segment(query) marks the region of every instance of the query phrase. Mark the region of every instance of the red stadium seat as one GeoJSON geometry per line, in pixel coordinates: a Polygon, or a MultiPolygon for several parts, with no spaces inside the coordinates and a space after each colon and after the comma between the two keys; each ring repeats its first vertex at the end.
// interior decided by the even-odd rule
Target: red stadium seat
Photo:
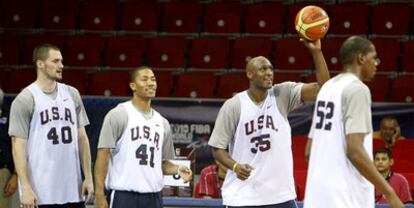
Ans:
{"type": "Polygon", "coordinates": [[[87,71],[81,70],[64,70],[63,73],[63,78],[62,82],[66,84],[70,85],[74,87],[78,90],[81,95],[85,95],[87,91],[88,83],[89,82],[88,75],[87,71]]]}
{"type": "Polygon", "coordinates": [[[400,173],[408,180],[410,186],[411,192],[412,193],[414,193],[414,172],[408,172],[404,173],[400,173]]]}
{"type": "MultiPolygon", "coordinates": [[[[392,151],[393,156],[394,160],[412,160],[414,157],[414,149],[402,148],[393,148],[392,151]]],[[[399,142],[398,140],[397,144],[399,142]]]]}
{"type": "Polygon", "coordinates": [[[372,41],[375,45],[379,60],[379,64],[377,67],[379,71],[393,71],[397,70],[398,66],[398,59],[400,52],[400,43],[398,40],[394,39],[372,39],[372,41]]]}
{"type": "Polygon", "coordinates": [[[394,165],[392,166],[392,170],[396,172],[414,172],[414,162],[411,160],[394,160],[394,165]]]}
{"type": "MultiPolygon", "coordinates": [[[[304,157],[300,158],[301,157],[297,157],[293,159],[294,165],[294,170],[307,170],[308,166],[308,162],[307,161],[304,157]]],[[[303,153],[304,155],[304,150],[303,153]]]]}
{"type": "Polygon", "coordinates": [[[166,2],[164,5],[164,14],[161,21],[161,25],[162,31],[166,32],[175,33],[197,33],[199,30],[199,26],[201,10],[201,5],[197,2],[166,2]]]}
{"type": "Polygon", "coordinates": [[[95,72],[92,76],[91,82],[89,88],[89,94],[93,95],[106,96],[127,96],[128,94],[130,77],[128,72],[124,71],[103,71],[101,72],[95,72]]]}
{"type": "Polygon", "coordinates": [[[29,65],[33,64],[32,57],[33,59],[33,51],[34,49],[37,45],[47,43],[52,44],[56,46],[63,52],[65,40],[65,36],[58,35],[44,34],[40,34],[38,35],[27,35],[25,38],[24,48],[23,55],[23,63],[29,65]]]}
{"type": "Polygon", "coordinates": [[[310,53],[302,43],[296,38],[290,39],[281,39],[275,42],[275,55],[273,61],[275,68],[284,70],[289,69],[310,69],[312,65],[310,53]]]}
{"type": "MultiPolygon", "coordinates": [[[[398,150],[401,149],[403,149],[414,150],[414,140],[412,139],[406,139],[404,140],[398,140],[398,141],[395,146],[394,148],[398,150]]],[[[414,151],[413,152],[414,154],[414,151]]]]}
{"type": "Polygon", "coordinates": [[[218,92],[218,97],[223,98],[229,98],[233,96],[237,93],[246,90],[249,86],[249,82],[247,76],[246,78],[246,73],[242,72],[244,73],[227,73],[220,76],[219,81],[219,85],[217,90],[218,92]]]}
{"type": "Polygon", "coordinates": [[[227,68],[227,58],[229,51],[229,40],[225,38],[201,38],[199,39],[194,39],[192,42],[192,47],[189,56],[189,67],[195,68],[214,69],[227,68]]]}
{"type": "Polygon", "coordinates": [[[242,5],[238,2],[216,2],[214,3],[207,4],[206,9],[206,13],[204,16],[204,31],[207,33],[236,33],[240,32],[240,22],[242,11],[242,5]]]}
{"type": "Polygon", "coordinates": [[[98,66],[101,64],[101,53],[103,49],[104,44],[104,40],[101,36],[86,35],[82,36],[74,36],[68,37],[67,43],[64,52],[64,62],[69,66],[91,66],[89,67],[98,66]]]}
{"type": "Polygon", "coordinates": [[[301,74],[297,73],[280,73],[278,72],[274,74],[274,76],[273,83],[276,84],[289,81],[294,82],[302,82],[303,80],[303,78],[301,74]]]}
{"type": "Polygon", "coordinates": [[[178,97],[203,98],[211,98],[214,96],[214,92],[216,84],[216,77],[213,73],[207,72],[189,72],[187,73],[183,73],[178,75],[177,83],[176,87],[175,96],[178,97]]]}
{"type": "Polygon", "coordinates": [[[410,76],[408,75],[406,76],[402,76],[394,78],[392,81],[390,96],[391,101],[398,102],[405,102],[412,103],[414,98],[414,84],[413,86],[414,80],[414,76],[410,76]]]}
{"type": "Polygon", "coordinates": [[[245,32],[249,34],[251,33],[256,34],[281,34],[283,29],[282,20],[286,13],[286,7],[280,2],[263,2],[259,3],[249,4],[247,8],[247,13],[245,17],[245,32]]]}
{"type": "Polygon", "coordinates": [[[241,32],[240,31],[240,21],[241,17],[236,14],[228,13],[222,13],[218,14],[210,14],[205,16],[204,19],[204,32],[209,33],[228,33],[228,34],[241,32]]]}
{"type": "Polygon", "coordinates": [[[386,98],[388,94],[390,85],[389,84],[389,80],[387,76],[383,75],[376,75],[374,80],[370,82],[366,82],[366,83],[370,90],[373,103],[374,102],[382,102],[386,101],[386,98]]]}
{"type": "Polygon", "coordinates": [[[144,53],[146,46],[145,41],[142,37],[138,36],[115,36],[108,38],[107,46],[104,52],[104,60],[106,66],[115,67],[137,67],[141,65],[142,61],[142,54],[144,53]]]}
{"type": "MultiPolygon", "coordinates": [[[[305,159],[305,150],[306,144],[308,140],[308,138],[306,137],[295,137],[293,138],[292,139],[292,146],[293,160],[300,159],[305,159]]],[[[296,167],[295,168],[296,170],[296,167]]]]}
{"type": "Polygon", "coordinates": [[[318,6],[322,8],[326,11],[326,7],[324,6],[323,2],[317,1],[307,1],[305,5],[305,3],[297,3],[289,5],[288,11],[288,15],[286,20],[287,32],[288,33],[293,34],[297,34],[295,27],[295,19],[298,12],[304,7],[310,5],[314,5],[318,6]]]}
{"type": "Polygon", "coordinates": [[[258,56],[270,57],[272,48],[272,42],[270,39],[266,38],[239,38],[234,41],[234,43],[232,48],[231,57],[232,55],[231,62],[231,66],[234,68],[240,69],[244,69],[246,66],[247,61],[248,61],[252,58],[258,56]]]}
{"type": "Polygon", "coordinates": [[[154,70],[155,77],[156,75],[157,85],[157,89],[156,96],[159,97],[168,97],[172,94],[171,93],[173,86],[173,75],[171,72],[155,71],[154,70]]]}
{"type": "Polygon", "coordinates": [[[7,73],[8,73],[4,68],[0,68],[0,88],[4,89],[5,87],[6,79],[7,81],[8,77],[7,73]]]}
{"type": "Polygon", "coordinates": [[[18,35],[1,35],[0,38],[0,65],[15,65],[19,64],[19,51],[22,46],[22,37],[18,35]]]}
{"type": "Polygon", "coordinates": [[[8,75],[8,79],[5,81],[4,90],[5,92],[10,93],[18,93],[27,86],[36,80],[36,70],[34,69],[26,69],[22,70],[13,70],[9,71],[8,75]]]}
{"type": "Polygon", "coordinates": [[[36,28],[36,18],[39,8],[39,2],[35,0],[31,1],[19,0],[14,1],[3,1],[3,7],[1,13],[0,11],[1,18],[3,22],[3,27],[8,28],[36,28]]]}
{"type": "Polygon", "coordinates": [[[184,67],[185,61],[185,57],[187,53],[188,49],[188,40],[182,37],[163,36],[165,37],[156,37],[149,40],[148,62],[150,66],[157,68],[180,68],[184,67]]]}
{"type": "Polygon", "coordinates": [[[297,193],[299,193],[298,196],[297,200],[302,201],[303,201],[305,193],[306,187],[307,170],[294,170],[294,176],[296,187],[300,190],[296,190],[297,193]]]}
{"type": "Polygon", "coordinates": [[[330,23],[329,33],[336,35],[353,35],[360,34],[364,35],[368,32],[368,28],[369,6],[364,3],[343,3],[341,4],[336,4],[332,5],[329,14],[331,25],[330,23]]]}
{"type": "Polygon", "coordinates": [[[139,1],[135,2],[125,2],[121,14],[120,30],[134,31],[153,32],[157,31],[157,22],[160,15],[160,11],[161,7],[159,3],[147,1],[143,2],[139,1]]]}
{"type": "Polygon", "coordinates": [[[373,139],[373,151],[374,151],[379,148],[385,147],[385,142],[381,139],[373,139]]]}
{"type": "Polygon", "coordinates": [[[414,41],[408,41],[404,43],[402,57],[402,70],[410,72],[414,72],[414,58],[413,60],[414,54],[414,41]]]}
{"type": "Polygon", "coordinates": [[[72,0],[59,0],[53,1],[43,0],[42,6],[39,14],[40,16],[40,27],[47,29],[75,29],[77,25],[76,24],[76,20],[78,12],[79,6],[79,0],[70,1],[72,0]]]}
{"type": "Polygon", "coordinates": [[[13,45],[0,43],[0,65],[18,65],[19,63],[19,47],[17,47],[13,45]]]}
{"type": "Polygon", "coordinates": [[[80,14],[80,28],[87,30],[115,30],[118,8],[118,4],[115,2],[92,2],[86,1],[84,4],[80,14]]]}
{"type": "Polygon", "coordinates": [[[340,49],[344,40],[342,39],[325,39],[327,40],[323,40],[323,51],[326,62],[329,70],[342,70],[342,65],[340,61],[340,49]]]}
{"type": "Polygon", "coordinates": [[[408,3],[384,3],[373,7],[373,10],[371,18],[371,33],[379,35],[408,35],[409,29],[409,25],[411,14],[412,9],[408,3]]]}

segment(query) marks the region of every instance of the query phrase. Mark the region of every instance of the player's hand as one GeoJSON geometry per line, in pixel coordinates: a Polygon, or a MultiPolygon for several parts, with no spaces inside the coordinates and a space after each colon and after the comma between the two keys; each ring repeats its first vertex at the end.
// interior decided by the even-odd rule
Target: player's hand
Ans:
{"type": "Polygon", "coordinates": [[[399,138],[401,135],[401,130],[399,126],[397,126],[394,131],[394,135],[393,133],[392,138],[393,142],[396,142],[399,138]]]}
{"type": "Polygon", "coordinates": [[[18,184],[17,180],[17,176],[16,174],[12,174],[9,179],[7,183],[4,188],[4,196],[7,197],[11,196],[17,189],[17,184],[18,184]]]}
{"type": "Polygon", "coordinates": [[[85,200],[85,204],[89,202],[92,198],[92,197],[94,194],[94,190],[93,183],[91,179],[85,179],[83,182],[82,186],[81,197],[82,197],[87,194],[87,198],[85,200]]]}
{"type": "Polygon", "coordinates": [[[94,206],[92,207],[97,208],[108,208],[108,203],[105,197],[106,196],[96,196],[94,206]]]}
{"type": "Polygon", "coordinates": [[[22,189],[21,206],[23,208],[37,208],[37,197],[33,190],[30,188],[26,189],[22,189]]]}
{"type": "Polygon", "coordinates": [[[241,180],[245,180],[249,178],[251,172],[254,168],[248,164],[238,164],[235,170],[236,175],[237,173],[237,178],[239,178],[241,180]]]}
{"type": "Polygon", "coordinates": [[[300,41],[303,42],[304,45],[311,51],[320,51],[321,49],[321,43],[320,39],[313,41],[308,40],[304,38],[300,38],[300,41]]]}
{"type": "Polygon", "coordinates": [[[188,181],[192,180],[192,173],[191,169],[187,168],[189,167],[183,166],[178,166],[177,172],[182,179],[183,179],[185,183],[190,182],[188,181]]]}

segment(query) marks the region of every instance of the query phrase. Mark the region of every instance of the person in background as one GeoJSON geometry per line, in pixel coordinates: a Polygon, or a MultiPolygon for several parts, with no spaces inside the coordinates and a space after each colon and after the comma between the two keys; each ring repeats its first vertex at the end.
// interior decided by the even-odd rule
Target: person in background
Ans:
{"type": "Polygon", "coordinates": [[[382,119],[380,123],[380,127],[379,131],[375,131],[373,134],[373,138],[376,139],[380,139],[384,141],[385,143],[385,147],[390,148],[394,147],[397,141],[406,139],[405,137],[401,136],[401,130],[398,122],[396,118],[392,116],[387,116],[383,118],[382,119]]]}
{"type": "Polygon", "coordinates": [[[199,188],[198,193],[201,197],[202,198],[210,199],[211,198],[221,198],[221,188],[225,177],[227,172],[227,168],[215,159],[215,164],[210,165],[202,169],[200,175],[199,188]]]}
{"type": "Polygon", "coordinates": [[[1,189],[0,198],[0,208],[10,208],[18,206],[17,194],[15,194],[17,189],[17,174],[16,174],[13,162],[12,154],[11,139],[8,135],[7,131],[8,127],[8,117],[9,111],[3,103],[4,97],[4,93],[0,87],[0,191],[1,189]]]}
{"type": "MultiPolygon", "coordinates": [[[[391,169],[394,163],[393,155],[390,149],[386,148],[377,148],[374,153],[374,163],[377,169],[388,183],[389,183],[403,203],[412,203],[413,201],[410,191],[409,183],[406,178],[402,175],[398,173],[392,171],[391,169]]],[[[388,202],[384,195],[380,191],[376,189],[375,192],[375,202],[379,204],[387,204],[388,202]]]]}

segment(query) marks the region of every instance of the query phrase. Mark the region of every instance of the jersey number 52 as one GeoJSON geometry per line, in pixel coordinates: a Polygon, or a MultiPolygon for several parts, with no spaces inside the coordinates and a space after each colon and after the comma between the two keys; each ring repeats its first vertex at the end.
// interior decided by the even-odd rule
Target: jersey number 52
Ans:
{"type": "Polygon", "coordinates": [[[316,122],[315,127],[317,129],[318,129],[331,130],[332,126],[332,124],[331,120],[333,116],[334,110],[334,103],[332,102],[318,101],[316,108],[316,116],[320,119],[316,122]]]}

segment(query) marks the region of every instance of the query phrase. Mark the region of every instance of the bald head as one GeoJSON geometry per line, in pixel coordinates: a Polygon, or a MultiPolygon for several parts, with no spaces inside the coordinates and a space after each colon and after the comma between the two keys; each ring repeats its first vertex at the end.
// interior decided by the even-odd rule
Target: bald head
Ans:
{"type": "Polygon", "coordinates": [[[270,61],[266,58],[262,56],[258,56],[249,60],[246,67],[247,72],[251,72],[258,69],[263,65],[271,65],[270,61]]]}

